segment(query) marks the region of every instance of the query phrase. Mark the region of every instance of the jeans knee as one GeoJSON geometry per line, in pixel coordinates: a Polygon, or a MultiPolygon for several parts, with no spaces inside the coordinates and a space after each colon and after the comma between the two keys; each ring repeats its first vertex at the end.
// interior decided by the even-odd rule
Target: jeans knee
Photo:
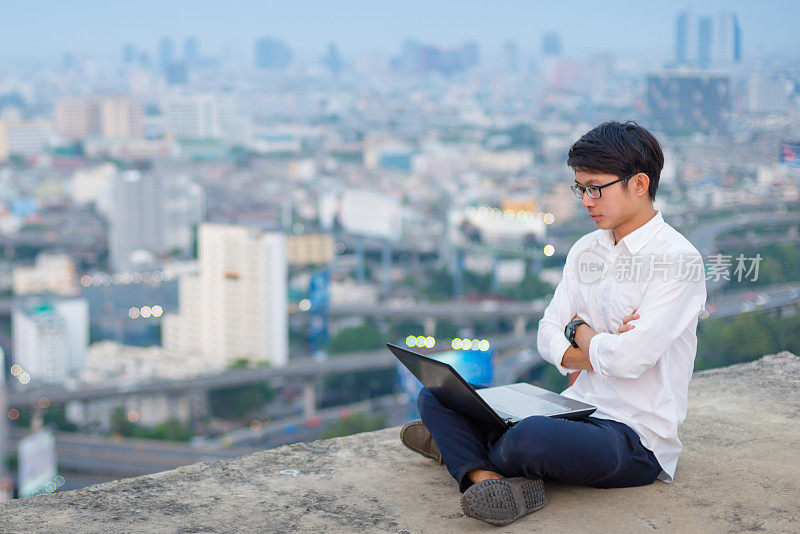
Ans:
{"type": "Polygon", "coordinates": [[[560,448],[557,441],[546,431],[540,431],[539,426],[531,421],[517,424],[505,433],[495,452],[496,460],[509,468],[538,469],[547,463],[549,458],[560,453],[560,448]]]}
{"type": "Polygon", "coordinates": [[[420,392],[417,399],[417,408],[421,414],[425,408],[429,407],[435,403],[438,403],[438,401],[434,396],[428,389],[423,387],[420,392]]]}

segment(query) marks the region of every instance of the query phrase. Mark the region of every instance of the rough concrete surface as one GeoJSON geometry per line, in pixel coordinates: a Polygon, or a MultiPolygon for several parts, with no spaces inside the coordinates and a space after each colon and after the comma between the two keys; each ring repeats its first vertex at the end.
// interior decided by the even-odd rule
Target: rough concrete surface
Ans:
{"type": "Polygon", "coordinates": [[[506,527],[493,527],[462,515],[456,484],[442,467],[405,449],[398,440],[398,427],[331,440],[282,447],[231,460],[197,464],[157,474],[108,483],[81,490],[0,503],[0,532],[138,532],[179,533],[202,532],[284,532],[307,531],[350,532],[642,532],[654,530],[677,532],[800,531],[800,358],[785,352],[753,362],[695,374],[690,387],[690,413],[680,433],[684,446],[674,484],[658,482],[648,487],[600,490],[546,482],[549,502],[545,508],[506,527]]]}

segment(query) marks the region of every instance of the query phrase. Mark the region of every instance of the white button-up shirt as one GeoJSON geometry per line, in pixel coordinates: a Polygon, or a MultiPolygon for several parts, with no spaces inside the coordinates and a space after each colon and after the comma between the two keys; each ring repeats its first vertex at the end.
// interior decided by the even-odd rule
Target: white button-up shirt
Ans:
{"type": "Polygon", "coordinates": [[[537,345],[543,358],[557,367],[562,374],[572,371],[561,366],[562,357],[570,345],[564,334],[565,325],[576,315],[585,320],[598,334],[590,340],[589,358],[594,370],[581,372],[576,382],[564,391],[562,395],[597,406],[595,417],[614,420],[627,424],[639,435],[643,445],[654,453],[662,468],[659,478],[671,483],[682,446],[677,434],[678,426],[686,419],[688,386],[692,375],[697,343],[696,328],[706,300],[705,274],[702,257],[688,240],[663,220],[658,211],[652,219],[623,238],[615,246],[612,231],[600,229],[584,236],[574,244],[567,256],[562,278],[539,324],[537,345]],[[628,323],[636,327],[619,335],[622,318],[633,313],[636,308],[640,317],[628,323]]]}

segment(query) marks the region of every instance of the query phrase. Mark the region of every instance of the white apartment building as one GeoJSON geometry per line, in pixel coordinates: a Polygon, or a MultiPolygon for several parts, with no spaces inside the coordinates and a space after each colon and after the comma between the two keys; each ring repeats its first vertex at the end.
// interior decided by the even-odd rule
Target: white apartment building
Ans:
{"type": "Polygon", "coordinates": [[[12,331],[15,362],[31,375],[33,381],[53,383],[63,382],[66,378],[79,372],[82,368],[89,337],[89,321],[88,302],[80,297],[73,299],[26,299],[17,303],[12,314],[12,331]]]}
{"type": "Polygon", "coordinates": [[[127,96],[104,96],[92,95],[90,96],[64,97],[58,100],[56,107],[56,122],[59,135],[70,140],[80,140],[90,137],[101,137],[110,139],[139,138],[143,136],[143,105],[139,99],[127,96]]]}
{"type": "Polygon", "coordinates": [[[76,295],[78,290],[74,261],[69,256],[62,254],[50,254],[42,253],[37,256],[33,266],[26,266],[16,267],[13,272],[13,291],[15,295],[24,295],[46,293],[54,293],[67,296],[76,295]]]}
{"type": "Polygon", "coordinates": [[[198,236],[198,274],[181,276],[179,287],[179,313],[167,315],[164,320],[162,344],[167,351],[202,353],[209,368],[222,368],[239,359],[254,361],[267,361],[276,366],[284,366],[288,360],[287,284],[286,236],[280,233],[266,232],[242,226],[209,224],[202,224],[198,236]]]}
{"type": "Polygon", "coordinates": [[[166,168],[149,171],[130,170],[119,173],[113,181],[109,239],[111,264],[116,271],[129,271],[148,267],[137,262],[139,257],[154,258],[177,250],[184,254],[192,249],[195,226],[202,220],[204,211],[204,193],[201,186],[192,182],[190,176],[175,169],[166,168]]]}
{"type": "Polygon", "coordinates": [[[40,119],[36,120],[22,120],[0,119],[0,162],[5,161],[12,155],[28,156],[43,153],[55,138],[55,129],[52,121],[40,119]]]}
{"type": "Polygon", "coordinates": [[[166,104],[167,128],[176,138],[189,139],[220,139],[232,143],[245,143],[250,138],[250,126],[247,116],[242,112],[238,103],[232,95],[205,94],[177,95],[170,97],[166,104]]]}

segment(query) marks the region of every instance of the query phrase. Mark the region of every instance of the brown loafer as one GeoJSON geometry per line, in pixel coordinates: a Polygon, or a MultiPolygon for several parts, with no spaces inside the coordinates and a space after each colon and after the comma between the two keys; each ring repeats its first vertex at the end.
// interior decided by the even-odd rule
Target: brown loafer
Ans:
{"type": "Polygon", "coordinates": [[[421,420],[415,420],[403,426],[400,433],[401,442],[409,449],[427,458],[432,459],[443,466],[443,459],[441,454],[429,431],[421,420]]]}
{"type": "Polygon", "coordinates": [[[493,525],[506,525],[527,514],[542,508],[546,502],[544,486],[542,480],[520,477],[512,478],[490,479],[471,485],[461,496],[461,506],[465,515],[484,521],[493,525]]]}

